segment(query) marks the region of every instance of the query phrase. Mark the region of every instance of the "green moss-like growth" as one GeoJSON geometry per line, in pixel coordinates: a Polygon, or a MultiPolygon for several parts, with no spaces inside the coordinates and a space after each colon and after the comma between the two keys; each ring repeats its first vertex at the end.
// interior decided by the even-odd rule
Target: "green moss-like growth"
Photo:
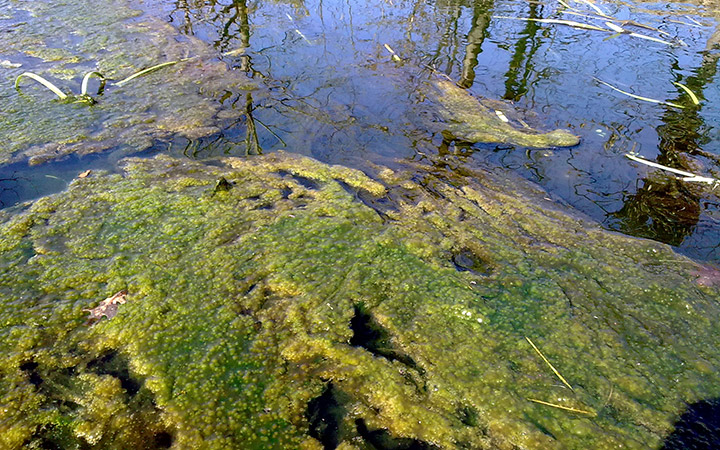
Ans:
{"type": "Polygon", "coordinates": [[[275,154],[247,159],[229,159],[217,167],[167,158],[126,160],[124,175],[98,175],[76,180],[67,192],[35,201],[0,225],[0,401],[3,407],[0,435],[1,448],[244,448],[402,448],[565,449],[658,448],[687,402],[720,395],[718,329],[709,319],[719,315],[718,294],[706,279],[717,275],[705,267],[700,285],[691,274],[698,266],[660,244],[605,232],[556,208],[528,184],[481,173],[456,175],[415,166],[395,171],[378,166],[374,181],[358,172],[296,156],[275,154]],[[86,310],[124,288],[129,294],[113,319],[88,326],[86,310]],[[565,388],[524,338],[529,337],[575,389],[565,388]],[[535,403],[531,398],[589,412],[577,413],[535,403]]]}
{"type": "Polygon", "coordinates": [[[465,90],[446,80],[437,79],[432,81],[430,96],[442,107],[438,110],[447,123],[447,129],[457,138],[468,142],[503,143],[535,148],[556,147],[571,147],[579,144],[580,138],[566,130],[558,129],[543,134],[531,129],[524,130],[515,128],[501,119],[492,111],[465,90]]]}

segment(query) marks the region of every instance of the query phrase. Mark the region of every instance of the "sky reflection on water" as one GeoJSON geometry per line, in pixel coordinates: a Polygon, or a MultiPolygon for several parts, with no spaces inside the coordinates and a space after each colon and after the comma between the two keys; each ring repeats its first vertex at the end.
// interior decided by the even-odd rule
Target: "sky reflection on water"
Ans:
{"type": "MultiPolygon", "coordinates": [[[[597,18],[575,15],[559,2],[533,2],[510,0],[444,1],[237,1],[229,3],[181,0],[144,3],[136,6],[176,27],[180,33],[209,43],[227,65],[244,73],[261,87],[251,92],[216,97],[215,101],[246,111],[243,119],[225,125],[218,134],[193,141],[182,138],[159,141],[154,149],[197,158],[272,151],[280,149],[306,154],[327,162],[362,167],[368,160],[386,163],[393,158],[439,160],[452,158],[470,166],[504,167],[542,185],[554,197],[571,205],[611,229],[666,242],[693,257],[720,262],[720,229],[717,192],[705,186],[675,180],[671,176],[629,161],[624,155],[631,151],[655,162],[718,178],[719,161],[717,60],[718,56],[717,7],[669,3],[596,2],[597,10],[585,3],[569,2],[571,8],[597,18]],[[519,127],[521,121],[541,130],[567,128],[582,137],[582,143],[575,148],[530,150],[506,145],[461,143],[449,139],[423,92],[426,79],[445,75],[479,98],[504,100],[504,104],[490,103],[506,110],[519,127]],[[598,12],[662,30],[621,24],[634,32],[685,44],[672,46],[631,36],[575,28],[565,25],[516,20],[522,18],[575,20],[606,27],[598,12]],[[681,104],[683,109],[636,100],[612,90],[596,78],[638,95],[681,104]],[[701,98],[700,106],[693,105],[688,95],[673,82],[685,84],[701,98]]],[[[0,183],[14,184],[7,170],[2,172],[0,183]]]]}

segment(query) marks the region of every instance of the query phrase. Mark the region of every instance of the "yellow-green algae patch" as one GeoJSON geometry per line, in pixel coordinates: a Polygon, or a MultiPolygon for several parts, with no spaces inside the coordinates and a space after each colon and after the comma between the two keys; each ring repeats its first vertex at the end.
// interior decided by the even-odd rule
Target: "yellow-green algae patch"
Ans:
{"type": "Polygon", "coordinates": [[[5,214],[0,230],[0,395],[1,399],[0,448],[199,448],[203,449],[332,448],[414,448],[543,449],[658,449],[687,403],[720,395],[718,333],[711,320],[719,314],[717,290],[696,284],[691,274],[698,266],[660,244],[609,233],[557,209],[530,185],[487,173],[450,174],[421,167],[377,168],[374,179],[355,171],[284,153],[228,161],[216,167],[164,157],[125,160],[123,175],[95,175],[74,181],[67,192],[37,200],[15,215],[5,214]],[[114,318],[88,327],[84,310],[124,288],[130,293],[114,318]],[[529,337],[574,388],[566,389],[524,338],[529,337]],[[535,403],[531,398],[587,412],[573,412],[535,403]]]}

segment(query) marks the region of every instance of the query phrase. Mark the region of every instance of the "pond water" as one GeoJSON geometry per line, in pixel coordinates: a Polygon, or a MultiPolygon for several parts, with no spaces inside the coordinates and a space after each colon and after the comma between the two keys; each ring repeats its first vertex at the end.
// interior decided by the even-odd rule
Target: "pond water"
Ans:
{"type": "Polygon", "coordinates": [[[116,161],[127,154],[164,152],[196,159],[284,150],[310,155],[322,161],[362,168],[369,162],[391,163],[394,158],[439,162],[450,159],[463,165],[506,168],[541,185],[556,201],[568,203],[609,229],[666,242],[692,258],[720,262],[720,202],[711,185],[677,180],[673,175],[628,160],[626,153],[707,177],[720,177],[719,86],[716,75],[720,38],[718,6],[669,2],[465,0],[277,1],[111,1],[105,9],[83,0],[57,2],[0,0],[0,97],[5,105],[0,130],[6,144],[0,169],[0,199],[3,207],[59,190],[84,169],[111,169],[116,161]],[[580,145],[570,148],[531,149],[505,144],[460,142],[449,137],[422,87],[433,77],[447,77],[507,115],[518,128],[525,124],[543,131],[563,127],[582,137],[580,145]],[[112,80],[96,105],[55,102],[52,93],[30,79],[21,81],[22,93],[14,89],[15,78],[26,70],[40,74],[66,89],[78,90],[84,73],[97,69],[112,80]],[[124,88],[112,84],[138,70],[171,61],[181,61],[130,82],[124,88]],[[653,103],[622,94],[608,85],[633,94],[675,104],[653,103]],[[600,27],[606,31],[586,29],[551,20],[573,21],[600,27]],[[614,33],[608,20],[632,33],[614,33]],[[698,96],[698,105],[680,84],[698,96]]]}

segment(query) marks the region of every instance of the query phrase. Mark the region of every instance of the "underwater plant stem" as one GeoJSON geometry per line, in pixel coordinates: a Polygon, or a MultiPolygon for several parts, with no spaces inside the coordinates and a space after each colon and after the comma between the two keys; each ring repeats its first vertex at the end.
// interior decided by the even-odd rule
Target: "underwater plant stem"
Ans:
{"type": "Polygon", "coordinates": [[[184,58],[179,60],[162,63],[148,68],[140,71],[114,84],[117,86],[121,86],[134,79],[139,77],[150,73],[165,67],[177,64],[177,63],[186,61],[191,58],[184,58]]]}

